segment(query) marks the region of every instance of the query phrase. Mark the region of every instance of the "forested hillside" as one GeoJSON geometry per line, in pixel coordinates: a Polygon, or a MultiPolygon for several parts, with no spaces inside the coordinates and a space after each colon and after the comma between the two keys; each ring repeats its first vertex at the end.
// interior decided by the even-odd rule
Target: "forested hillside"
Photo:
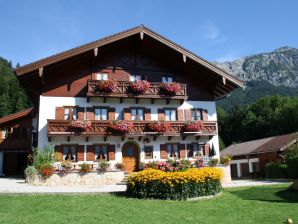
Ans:
{"type": "Polygon", "coordinates": [[[5,59],[0,57],[0,117],[2,117],[9,114],[14,113],[27,108],[31,105],[29,100],[22,88],[20,86],[18,81],[15,77],[13,73],[13,68],[10,62],[9,62],[5,59]]]}

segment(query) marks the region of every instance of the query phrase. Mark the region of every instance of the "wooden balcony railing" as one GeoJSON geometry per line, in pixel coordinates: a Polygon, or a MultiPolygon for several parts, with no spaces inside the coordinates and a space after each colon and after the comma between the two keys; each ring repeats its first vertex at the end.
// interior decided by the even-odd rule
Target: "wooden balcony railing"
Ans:
{"type": "Polygon", "coordinates": [[[130,93],[129,89],[130,85],[133,82],[123,81],[118,81],[118,86],[114,89],[112,93],[107,94],[99,92],[98,92],[96,87],[98,82],[100,81],[96,80],[88,80],[88,88],[87,97],[97,96],[104,97],[128,98],[137,98],[158,99],[163,99],[161,98],[172,99],[185,100],[188,98],[186,84],[180,84],[181,88],[181,90],[174,95],[172,96],[165,95],[161,94],[160,87],[160,83],[150,83],[150,87],[148,91],[142,94],[136,95],[130,93]]]}
{"type": "MultiPolygon", "coordinates": [[[[69,136],[72,135],[79,135],[90,136],[94,135],[103,136],[110,136],[114,134],[109,131],[109,126],[111,121],[103,121],[95,120],[91,121],[91,127],[85,131],[81,132],[75,132],[71,126],[71,122],[67,120],[48,120],[48,136],[63,135],[69,136]]],[[[147,135],[158,135],[156,134],[168,136],[191,135],[216,135],[217,131],[216,127],[216,122],[212,121],[203,121],[204,125],[203,126],[203,130],[200,132],[184,132],[183,129],[186,123],[182,121],[175,121],[171,122],[171,127],[169,132],[164,133],[160,133],[148,131],[147,127],[148,121],[133,121],[133,130],[129,133],[125,135],[140,135],[138,136],[147,135]]]]}

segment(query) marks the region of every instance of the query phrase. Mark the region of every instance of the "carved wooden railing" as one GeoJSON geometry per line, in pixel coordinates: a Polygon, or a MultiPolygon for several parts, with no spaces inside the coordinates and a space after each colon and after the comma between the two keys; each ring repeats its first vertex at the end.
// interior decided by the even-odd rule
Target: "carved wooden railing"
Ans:
{"type": "Polygon", "coordinates": [[[156,83],[150,83],[150,87],[149,90],[142,94],[136,95],[130,93],[130,84],[133,82],[125,81],[118,81],[117,87],[113,90],[113,92],[108,94],[102,93],[97,91],[97,87],[96,87],[99,81],[100,80],[88,80],[88,89],[87,96],[94,96],[111,97],[115,97],[126,98],[130,97],[145,98],[167,98],[185,100],[187,99],[187,91],[186,84],[180,84],[181,88],[181,90],[174,95],[172,96],[162,94],[160,88],[160,84],[162,84],[158,82],[156,83]]]}
{"type": "MultiPolygon", "coordinates": [[[[72,127],[70,121],[66,120],[48,120],[48,136],[59,135],[87,135],[85,136],[99,135],[103,136],[114,135],[109,130],[109,126],[112,121],[103,121],[95,120],[91,121],[91,127],[86,129],[86,131],[80,132],[75,131],[72,127]]],[[[147,125],[150,121],[133,121],[133,128],[131,132],[126,135],[142,135],[151,134],[174,135],[186,134],[201,135],[216,135],[217,130],[216,127],[216,122],[212,121],[203,121],[203,128],[201,132],[184,132],[184,127],[187,122],[179,121],[175,121],[171,122],[171,127],[169,131],[165,133],[155,133],[147,130],[147,125]]]]}

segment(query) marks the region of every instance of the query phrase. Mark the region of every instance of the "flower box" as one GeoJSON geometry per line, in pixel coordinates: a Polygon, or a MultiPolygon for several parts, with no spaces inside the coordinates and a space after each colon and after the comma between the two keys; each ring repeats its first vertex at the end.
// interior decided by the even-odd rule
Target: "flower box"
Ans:
{"type": "Polygon", "coordinates": [[[133,128],[133,123],[130,121],[120,120],[118,121],[114,121],[110,123],[109,128],[112,133],[117,134],[125,134],[131,132],[133,128]]]}
{"type": "Polygon", "coordinates": [[[148,128],[150,131],[157,132],[166,132],[170,131],[171,126],[170,122],[162,121],[155,121],[148,123],[148,128]]]}
{"type": "Polygon", "coordinates": [[[109,93],[113,92],[113,90],[117,87],[118,83],[112,80],[99,80],[96,86],[96,91],[100,92],[101,93],[109,93]]]}
{"type": "Polygon", "coordinates": [[[184,129],[185,132],[199,132],[203,131],[204,126],[203,122],[199,121],[191,121],[187,122],[183,129],[184,129]]]}
{"type": "Polygon", "coordinates": [[[72,120],[71,127],[76,131],[85,131],[89,128],[91,128],[91,121],[87,120],[74,120],[73,122],[72,120]]]}
{"type": "Polygon", "coordinates": [[[171,96],[174,95],[180,91],[181,91],[181,85],[175,82],[170,82],[172,83],[164,83],[160,84],[160,89],[161,93],[167,95],[171,96]]]}
{"type": "Polygon", "coordinates": [[[131,93],[136,94],[134,95],[142,94],[146,93],[149,89],[151,84],[149,84],[151,83],[145,80],[138,80],[130,84],[129,89],[131,93]]]}

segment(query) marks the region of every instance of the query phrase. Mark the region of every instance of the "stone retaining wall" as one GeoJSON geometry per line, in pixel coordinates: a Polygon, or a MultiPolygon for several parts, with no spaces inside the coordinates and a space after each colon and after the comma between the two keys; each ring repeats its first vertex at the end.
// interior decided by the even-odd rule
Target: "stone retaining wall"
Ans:
{"type": "Polygon", "coordinates": [[[233,182],[232,181],[231,176],[230,165],[224,166],[226,165],[220,165],[216,167],[222,169],[223,173],[223,178],[221,183],[224,184],[233,182]]]}
{"type": "Polygon", "coordinates": [[[94,171],[87,174],[83,175],[77,172],[71,172],[67,174],[68,175],[62,177],[57,173],[54,174],[50,177],[46,179],[43,179],[37,176],[35,179],[32,179],[26,178],[26,182],[33,185],[44,186],[76,186],[80,185],[91,186],[110,185],[118,183],[122,181],[124,177],[124,172],[122,171],[109,171],[102,173],[94,172],[94,171]]]}

